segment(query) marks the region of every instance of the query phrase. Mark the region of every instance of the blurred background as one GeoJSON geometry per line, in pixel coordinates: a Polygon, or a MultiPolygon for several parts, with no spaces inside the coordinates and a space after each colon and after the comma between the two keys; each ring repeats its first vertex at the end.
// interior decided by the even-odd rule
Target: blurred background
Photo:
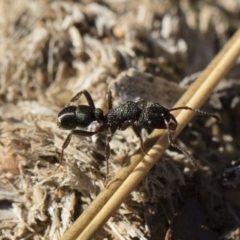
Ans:
{"type": "MultiPolygon", "coordinates": [[[[114,107],[129,100],[141,98],[159,103],[170,108],[194,81],[240,26],[240,2],[236,0],[222,1],[184,0],[180,1],[168,0],[71,1],[23,0],[0,0],[0,239],[59,239],[81,213],[96,197],[104,187],[106,169],[104,156],[105,152],[106,133],[87,137],[74,137],[65,152],[64,163],[60,165],[61,149],[62,145],[69,132],[59,129],[56,123],[58,113],[78,91],[85,89],[91,94],[96,106],[107,112],[106,91],[112,89],[114,107]]],[[[121,207],[109,220],[95,239],[240,239],[240,179],[240,128],[239,124],[240,112],[240,73],[239,62],[221,82],[211,97],[202,109],[218,115],[222,120],[222,124],[203,116],[195,116],[193,120],[174,142],[190,151],[201,164],[198,170],[194,171],[185,155],[173,148],[169,148],[163,157],[121,207]]],[[[110,172],[112,176],[139,147],[139,142],[131,129],[116,132],[111,143],[110,172]]],[[[141,133],[144,141],[151,132],[151,129],[143,129],[141,133]]],[[[98,124],[94,123],[86,130],[90,131],[98,128],[98,124]]],[[[76,104],[86,104],[86,100],[82,96],[76,104]]]]}

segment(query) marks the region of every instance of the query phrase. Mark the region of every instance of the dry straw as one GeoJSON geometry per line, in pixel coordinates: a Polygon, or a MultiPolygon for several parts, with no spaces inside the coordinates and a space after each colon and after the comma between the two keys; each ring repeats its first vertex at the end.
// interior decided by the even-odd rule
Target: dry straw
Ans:
{"type": "MultiPolygon", "coordinates": [[[[130,158],[129,165],[119,170],[116,176],[98,196],[95,200],[75,222],[62,238],[64,240],[76,239],[81,240],[90,239],[95,235],[99,228],[101,228],[127,197],[136,187],[152,167],[159,159],[169,145],[166,132],[161,130],[155,130],[146,144],[149,150],[147,155],[144,157],[140,150],[137,154],[130,158]],[[150,144],[153,147],[149,147],[150,144]]],[[[222,50],[214,59],[191,87],[186,92],[176,104],[174,107],[179,106],[186,105],[193,108],[200,108],[211,94],[218,83],[229,71],[235,63],[240,53],[240,30],[238,30],[229,42],[225,46],[222,50]]],[[[188,123],[194,115],[194,113],[190,111],[185,111],[183,110],[175,115],[179,125],[174,135],[175,138],[188,123]]]]}

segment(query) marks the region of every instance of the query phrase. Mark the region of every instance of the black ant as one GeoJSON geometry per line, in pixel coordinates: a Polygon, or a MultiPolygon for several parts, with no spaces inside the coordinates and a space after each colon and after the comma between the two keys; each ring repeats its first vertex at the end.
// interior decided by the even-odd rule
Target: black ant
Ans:
{"type": "Polygon", "coordinates": [[[91,136],[106,131],[110,128],[111,135],[107,137],[106,148],[107,176],[109,172],[109,166],[108,161],[110,154],[110,142],[117,129],[122,131],[131,126],[134,132],[139,139],[142,151],[146,153],[144,149],[143,141],[139,131],[139,127],[155,129],[166,129],[168,134],[168,140],[170,145],[178,149],[193,161],[194,159],[192,155],[188,151],[173,143],[172,132],[170,131],[175,131],[178,125],[177,121],[173,115],[170,112],[183,109],[192,111],[215,118],[220,122],[219,117],[210,113],[184,106],[168,109],[157,103],[146,101],[141,99],[135,102],[131,101],[128,101],[114,108],[112,106],[112,95],[110,89],[107,94],[108,104],[108,112],[104,115],[102,109],[96,108],[91,96],[86,89],[78,93],[71,99],[69,104],[59,113],[57,122],[59,127],[66,130],[71,130],[62,146],[62,159],[65,150],[71,141],[72,135],[91,136]],[[90,125],[94,120],[101,124],[98,130],[90,132],[76,129],[78,127],[84,128],[90,125]],[[82,94],[85,96],[89,105],[70,106],[70,104],[76,102],[82,94]]]}

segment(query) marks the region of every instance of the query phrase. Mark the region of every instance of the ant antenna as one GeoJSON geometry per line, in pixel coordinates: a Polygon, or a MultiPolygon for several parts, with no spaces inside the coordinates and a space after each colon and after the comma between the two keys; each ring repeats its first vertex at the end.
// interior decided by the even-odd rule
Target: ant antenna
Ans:
{"type": "Polygon", "coordinates": [[[169,112],[177,110],[182,110],[180,109],[184,110],[188,110],[198,113],[202,115],[209,116],[214,118],[219,122],[221,122],[220,118],[216,115],[214,114],[212,114],[208,112],[203,111],[196,109],[191,108],[187,106],[180,106],[182,107],[178,107],[169,109],[169,112]]]}

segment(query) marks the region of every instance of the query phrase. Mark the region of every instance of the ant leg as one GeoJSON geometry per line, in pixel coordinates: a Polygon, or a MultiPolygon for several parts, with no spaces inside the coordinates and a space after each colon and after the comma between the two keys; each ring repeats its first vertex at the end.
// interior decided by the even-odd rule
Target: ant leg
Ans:
{"type": "Polygon", "coordinates": [[[63,162],[64,150],[66,149],[70,142],[72,137],[72,133],[70,132],[64,142],[62,146],[61,161],[60,159],[61,163],[63,162]]]}
{"type": "Polygon", "coordinates": [[[73,135],[90,136],[92,136],[101,132],[107,131],[107,127],[103,126],[102,125],[99,129],[93,132],[90,132],[82,130],[72,130],[67,137],[62,146],[62,150],[61,163],[63,160],[64,150],[67,148],[71,140],[72,136],[73,135]]]}
{"type": "Polygon", "coordinates": [[[170,113],[170,118],[173,120],[176,127],[174,128],[176,129],[178,125],[178,123],[175,117],[171,114],[170,113]]]}
{"type": "Polygon", "coordinates": [[[169,109],[169,112],[172,111],[184,109],[182,110],[188,110],[198,113],[202,115],[209,116],[214,118],[219,122],[221,122],[220,118],[216,115],[208,112],[203,111],[196,109],[191,108],[187,106],[180,106],[182,107],[178,107],[169,109]]]}
{"type": "Polygon", "coordinates": [[[187,156],[191,161],[194,166],[195,170],[197,167],[196,160],[194,158],[191,154],[190,152],[189,152],[185,149],[174,143],[173,144],[173,139],[171,130],[168,122],[162,113],[162,116],[164,120],[166,127],[168,135],[168,141],[170,144],[172,146],[179,150],[187,156]]]}
{"type": "Polygon", "coordinates": [[[121,128],[119,129],[122,131],[123,131],[129,127],[131,126],[135,134],[138,138],[140,142],[140,145],[141,149],[145,154],[146,156],[147,154],[147,153],[144,147],[143,141],[140,133],[138,127],[133,123],[136,121],[132,120],[127,120],[129,121],[126,121],[123,123],[121,128]]]}
{"type": "Polygon", "coordinates": [[[173,131],[175,131],[178,125],[178,123],[175,117],[171,114],[170,115],[170,119],[175,123],[170,122],[169,125],[169,129],[173,131]]]}
{"type": "Polygon", "coordinates": [[[108,108],[108,110],[112,109],[112,100],[113,102],[112,95],[112,91],[109,89],[107,92],[108,108]]]}
{"type": "Polygon", "coordinates": [[[67,106],[68,106],[72,103],[77,101],[83,93],[89,105],[92,109],[95,109],[95,105],[91,96],[88,92],[87,90],[84,90],[79,92],[73,97],[72,98],[67,106]]]}
{"type": "Polygon", "coordinates": [[[109,178],[108,180],[109,170],[109,165],[110,149],[111,151],[110,147],[110,143],[115,132],[116,132],[117,128],[113,127],[110,128],[111,133],[112,134],[108,136],[106,141],[105,150],[106,167],[106,178],[105,185],[107,185],[109,178]]]}
{"type": "Polygon", "coordinates": [[[109,165],[110,149],[110,143],[112,139],[113,133],[111,135],[107,137],[107,139],[105,148],[105,152],[106,166],[106,170],[107,168],[106,173],[106,180],[107,182],[107,178],[109,174],[109,165]]]}
{"type": "Polygon", "coordinates": [[[134,125],[131,126],[134,132],[138,138],[140,142],[140,146],[142,151],[145,155],[147,155],[147,151],[145,150],[142,138],[140,133],[139,130],[136,125],[132,124],[134,125]]]}

